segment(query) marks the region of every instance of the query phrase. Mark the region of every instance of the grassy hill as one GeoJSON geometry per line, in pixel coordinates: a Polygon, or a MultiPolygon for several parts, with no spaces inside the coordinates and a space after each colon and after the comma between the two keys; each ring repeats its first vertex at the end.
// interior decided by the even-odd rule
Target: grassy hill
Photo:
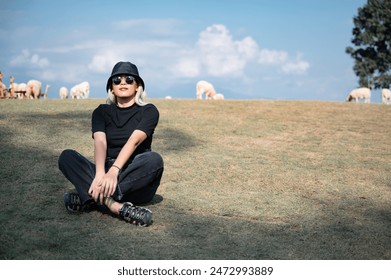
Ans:
{"type": "Polygon", "coordinates": [[[77,215],[68,214],[63,205],[63,193],[74,188],[61,174],[57,166],[58,155],[66,148],[75,149],[92,159],[93,155],[90,121],[92,110],[105,100],[0,100],[0,144],[1,163],[0,176],[1,204],[0,259],[391,259],[391,105],[296,101],[248,101],[150,100],[159,108],[161,119],[155,134],[153,149],[161,154],[166,162],[161,185],[153,202],[148,206],[154,213],[154,224],[147,228],[134,227],[106,213],[94,212],[77,215]]]}

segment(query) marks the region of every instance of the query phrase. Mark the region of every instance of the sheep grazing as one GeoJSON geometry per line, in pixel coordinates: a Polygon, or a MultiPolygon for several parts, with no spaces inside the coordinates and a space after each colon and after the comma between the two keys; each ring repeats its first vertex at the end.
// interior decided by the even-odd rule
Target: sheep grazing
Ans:
{"type": "Polygon", "coordinates": [[[26,97],[29,98],[34,99],[38,99],[41,91],[42,84],[40,81],[34,80],[30,80],[27,82],[26,93],[26,97]]]}
{"type": "Polygon", "coordinates": [[[203,94],[205,94],[205,99],[222,100],[224,99],[224,95],[220,93],[216,93],[216,92],[212,84],[206,81],[198,81],[196,85],[196,95],[197,99],[202,99],[203,94]]]}
{"type": "Polygon", "coordinates": [[[72,99],[85,99],[89,97],[90,86],[88,82],[85,81],[72,87],[70,91],[70,95],[72,99]]]}
{"type": "Polygon", "coordinates": [[[63,86],[63,87],[60,88],[59,93],[60,99],[67,99],[68,97],[68,90],[67,88],[63,86]]]}
{"type": "Polygon", "coordinates": [[[212,99],[217,100],[224,100],[224,95],[220,93],[215,93],[217,94],[213,96],[212,99]]]}
{"type": "Polygon", "coordinates": [[[391,91],[388,89],[382,89],[381,96],[382,94],[382,103],[385,104],[391,104],[391,91]]]}
{"type": "Polygon", "coordinates": [[[366,103],[370,103],[371,94],[371,90],[368,88],[363,87],[361,88],[355,89],[351,91],[347,97],[346,101],[349,102],[355,100],[356,103],[357,101],[358,103],[359,99],[364,99],[365,104],[366,103]]]}

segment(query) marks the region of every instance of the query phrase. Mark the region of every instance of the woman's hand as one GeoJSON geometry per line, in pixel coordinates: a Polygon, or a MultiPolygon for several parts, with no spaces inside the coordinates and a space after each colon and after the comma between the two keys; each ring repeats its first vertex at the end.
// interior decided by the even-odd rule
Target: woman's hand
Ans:
{"type": "Polygon", "coordinates": [[[97,202],[100,194],[101,192],[100,181],[102,180],[103,176],[96,176],[93,181],[90,187],[88,192],[90,196],[94,199],[95,202],[97,202]]]}
{"type": "Polygon", "coordinates": [[[106,197],[111,197],[114,193],[116,189],[118,181],[118,169],[111,167],[108,171],[103,177],[98,184],[101,196],[100,197],[100,201],[102,205],[103,203],[103,198],[106,197]]]}
{"type": "Polygon", "coordinates": [[[95,202],[98,202],[99,199],[101,204],[103,205],[103,201],[105,197],[111,197],[114,193],[115,192],[118,181],[118,173],[119,171],[115,168],[110,168],[107,173],[102,176],[99,176],[95,177],[90,187],[88,192],[95,202]]]}

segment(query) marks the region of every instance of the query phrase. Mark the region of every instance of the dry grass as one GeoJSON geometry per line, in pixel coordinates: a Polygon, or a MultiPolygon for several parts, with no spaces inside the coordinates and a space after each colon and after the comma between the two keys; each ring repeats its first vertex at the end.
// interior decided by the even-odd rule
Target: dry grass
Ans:
{"type": "Polygon", "coordinates": [[[0,104],[1,178],[1,210],[0,259],[391,259],[391,105],[285,101],[246,101],[152,100],[160,110],[161,118],[155,137],[153,149],[161,153],[165,161],[165,172],[157,196],[149,207],[154,213],[154,224],[147,228],[137,228],[107,214],[96,212],[79,215],[68,215],[63,207],[62,194],[72,187],[58,171],[56,158],[64,148],[73,148],[90,157],[93,155],[90,122],[91,111],[104,100],[57,100],[35,101],[2,100],[0,104]]]}

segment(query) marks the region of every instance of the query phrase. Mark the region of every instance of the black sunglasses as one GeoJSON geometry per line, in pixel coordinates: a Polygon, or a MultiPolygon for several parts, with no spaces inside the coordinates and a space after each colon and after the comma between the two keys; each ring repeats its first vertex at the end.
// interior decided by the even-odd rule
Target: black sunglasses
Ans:
{"type": "MultiPolygon", "coordinates": [[[[112,78],[112,82],[116,85],[119,85],[120,84],[122,80],[122,76],[118,75],[119,76],[115,76],[112,78]]],[[[125,76],[125,79],[126,83],[130,85],[133,84],[133,83],[135,79],[133,76],[125,76]]]]}

